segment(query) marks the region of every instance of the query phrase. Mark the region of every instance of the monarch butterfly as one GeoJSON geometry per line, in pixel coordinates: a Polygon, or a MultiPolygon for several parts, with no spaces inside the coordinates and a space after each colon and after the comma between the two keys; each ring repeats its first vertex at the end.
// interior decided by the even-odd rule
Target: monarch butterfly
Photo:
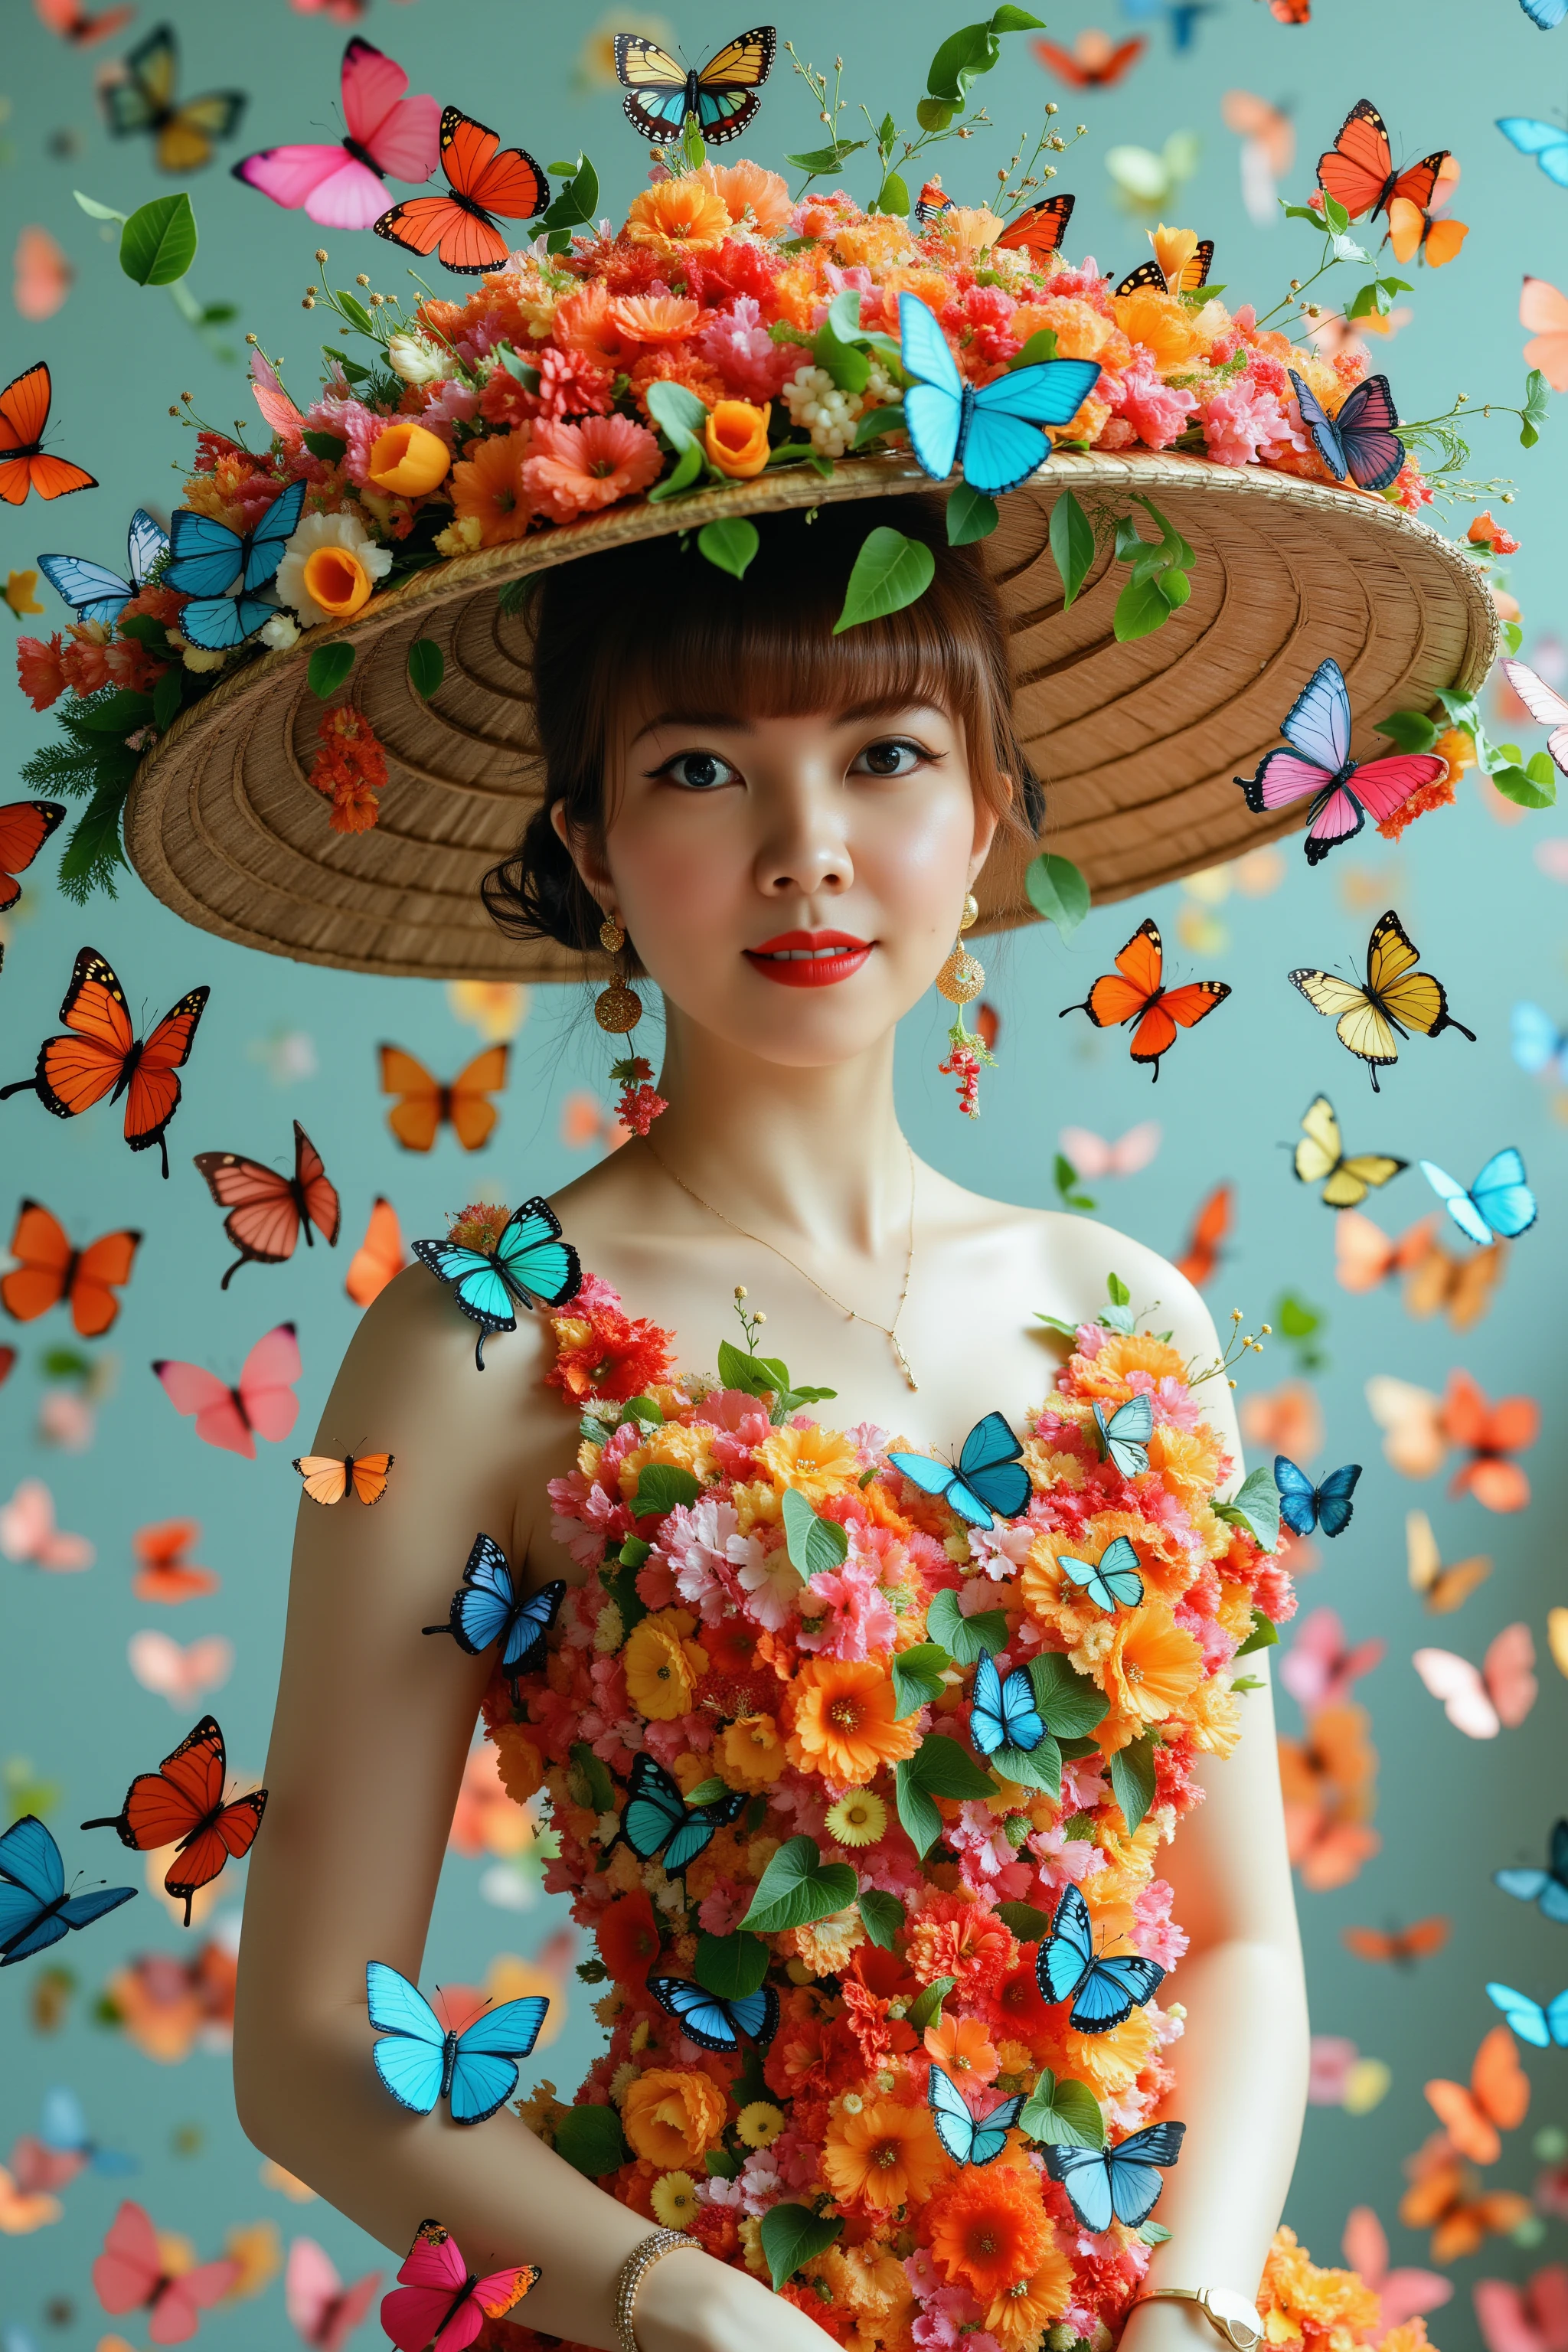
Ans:
{"type": "Polygon", "coordinates": [[[1500,2131],[1516,2128],[1528,2111],[1531,2088],[1507,2027],[1497,2027],[1482,2039],[1472,2068],[1468,2085],[1440,2079],[1425,2084],[1425,2095],[1459,2152],[1478,2164],[1489,2165],[1501,2154],[1500,2131]]]}
{"type": "Polygon", "coordinates": [[[1435,1037],[1450,1025],[1473,1043],[1476,1035],[1450,1014],[1443,987],[1434,976],[1415,969],[1419,953],[1392,908],[1376,922],[1369,940],[1364,987],[1314,968],[1291,970],[1288,977],[1319,1013],[1336,1021],[1336,1033],[1346,1048],[1368,1065],[1373,1091],[1378,1091],[1378,1070],[1397,1061],[1398,1043],[1413,1030],[1435,1037]]]}
{"type": "Polygon", "coordinates": [[[1136,1064],[1151,1065],[1153,1079],[1158,1079],[1160,1060],[1175,1041],[1179,1029],[1195,1026],[1232,992],[1228,984],[1210,982],[1191,982],[1167,991],[1163,982],[1163,944],[1157,925],[1148,918],[1114,959],[1117,972],[1097,979],[1086,1002],[1062,1009],[1061,1017],[1075,1010],[1084,1010],[1096,1027],[1136,1023],[1130,1042],[1130,1056],[1136,1064]]]}
{"type": "Polygon", "coordinates": [[[183,102],[177,98],[178,47],[174,29],[165,24],[123,58],[117,79],[102,85],[101,96],[110,133],[122,137],[144,131],[153,137],[157,168],[172,174],[201,168],[212,162],[215,143],[233,133],[248,101],[245,92],[216,91],[183,102]]]}
{"type": "Polygon", "coordinates": [[[186,1904],[184,1924],[190,1926],[193,1895],[220,1874],[230,1858],[244,1858],[255,1839],[267,1802],[267,1790],[258,1788],[226,1803],[223,1795],[226,1761],[223,1732],[215,1718],[205,1715],[155,1771],[141,1773],[132,1782],[118,1815],[83,1822],[80,1828],[112,1827],[125,1846],[142,1852],[178,1844],[164,1878],[165,1892],[186,1904]]]}
{"type": "Polygon", "coordinates": [[[229,1152],[203,1152],[193,1162],[206,1182],[214,1200],[229,1210],[223,1228],[241,1254],[222,1277],[220,1288],[226,1289],[234,1273],[247,1263],[280,1264],[291,1257],[301,1232],[310,1246],[312,1223],[331,1247],[336,1245],[341,1216],[338,1192],[328,1179],[320,1155],[298,1121],[294,1121],[295,1171],[290,1178],[254,1160],[229,1152]]]}
{"type": "Polygon", "coordinates": [[[1170,278],[1154,258],[1138,265],[1114,289],[1118,295],[1126,295],[1142,289],[1181,294],[1195,291],[1207,283],[1215,251],[1215,240],[1209,237],[1199,241],[1192,254],[1170,278]]]}
{"type": "Polygon", "coordinates": [[[68,1303],[75,1329],[85,1338],[98,1338],[111,1328],[121,1307],[114,1291],[129,1280],[142,1234],[125,1228],[102,1235],[79,1250],[73,1248],[63,1227],[49,1211],[32,1200],[23,1200],[9,1246],[16,1265],[0,1279],[0,1304],[17,1321],[34,1320],[56,1306],[68,1303]]]}
{"type": "Polygon", "coordinates": [[[1332,146],[1320,157],[1317,177],[1324,194],[1342,204],[1352,221],[1369,214],[1389,213],[1394,199],[1402,197],[1424,212],[1428,206],[1448,151],[1438,150],[1401,172],[1394,169],[1386,126],[1378,110],[1370,100],[1361,100],[1350,110],[1332,146]]]}
{"type": "Polygon", "coordinates": [[[550,186],[542,167],[524,150],[500,147],[499,135],[451,106],[441,116],[438,155],[448,184],[448,194],[408,198],[393,206],[374,222],[376,234],[422,256],[436,251],[444,266],[458,274],[478,274],[500,268],[510,248],[493,216],[530,221],[546,211],[550,186]]]}
{"type": "Polygon", "coordinates": [[[336,1505],[352,1490],[356,1499],[365,1506],[375,1504],[384,1495],[395,1456],[388,1452],[371,1455],[337,1457],[311,1455],[295,1458],[292,1465],[301,1477],[305,1495],[322,1507],[336,1505]]]}
{"type": "Polygon", "coordinates": [[[205,985],[185,994],[142,1041],[134,1038],[123,990],[108,960],[89,946],[79,950],[59,1016],[69,1034],[47,1038],[40,1047],[34,1076],[0,1088],[0,1101],[20,1091],[33,1090],[46,1108],[62,1119],[78,1116],[105,1097],[126,1096],[124,1139],[134,1152],[159,1146],[163,1177],[170,1175],[165,1134],[182,1096],[175,1074],[188,1057],[210,990],[205,985]]]}
{"type": "Polygon", "coordinates": [[[760,92],[770,73],[776,51],[776,32],[773,26],[759,26],[729,41],[699,70],[687,70],[660,45],[637,34],[617,34],[614,45],[616,72],[626,94],[623,109],[635,128],[652,142],[666,145],[681,136],[688,115],[694,115],[705,144],[726,144],[746,129],[760,103],[760,92]]]}
{"type": "Polygon", "coordinates": [[[389,1113],[387,1123],[397,1140],[408,1150],[429,1151],[443,1123],[448,1123],[465,1150],[476,1151],[489,1139],[499,1113],[488,1097],[505,1089],[510,1053],[506,1044],[492,1045],[470,1061],[447,1086],[437,1081],[419,1060],[396,1046],[384,1044],[380,1048],[382,1092],[402,1097],[389,1113]]]}
{"type": "Polygon", "coordinates": [[[45,500],[98,486],[97,478],[77,465],[43,451],[42,438],[47,424],[52,394],[52,379],[47,362],[38,362],[14,379],[0,394],[0,500],[16,506],[24,502],[30,488],[45,500]]]}

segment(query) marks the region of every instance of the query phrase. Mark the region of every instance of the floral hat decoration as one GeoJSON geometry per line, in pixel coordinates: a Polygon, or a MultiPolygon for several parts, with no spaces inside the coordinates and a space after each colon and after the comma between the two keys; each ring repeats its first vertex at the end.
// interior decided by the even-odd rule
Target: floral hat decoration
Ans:
{"type": "MultiPolygon", "coordinates": [[[[76,617],[18,648],[22,688],[63,730],[29,765],[30,783],[87,799],[61,864],[62,887],[83,897],[127,862],[174,910],[210,932],[302,961],[380,972],[483,979],[589,977],[605,959],[504,940],[480,903],[480,877],[514,850],[542,784],[527,681],[530,591],[546,567],[630,541],[670,537],[672,564],[713,562],[742,582],[761,546],[754,517],[924,489],[944,492],[950,540],[982,541],[1012,636],[1018,735],[1047,790],[1043,848],[1077,865],[1098,899],[1116,898],[1224,859],[1300,824],[1306,803],[1239,789],[1322,664],[1338,664],[1355,715],[1349,756],[1431,747],[1454,709],[1470,710],[1500,637],[1483,548],[1443,536],[1420,516],[1436,495],[1476,499],[1454,419],[1403,422],[1361,339],[1406,282],[1375,274],[1332,313],[1311,292],[1329,270],[1376,268],[1327,172],[1310,205],[1286,207],[1322,246],[1317,265],[1264,315],[1210,283],[1213,242],[1160,226],[1149,257],[1121,278],[1064,255],[1074,197],[1047,191],[1070,143],[1053,103],[975,203],[944,188],[928,151],[989,127],[973,86],[1037,18],[1009,5],[942,44],[910,130],[870,110],[868,139],[846,136],[840,85],[787,51],[830,132],[783,173],[731,153],[775,57],[771,29],[732,44],[733,71],[656,105],[637,85],[636,37],[616,41],[628,115],[652,144],[652,172],[620,226],[598,216],[598,177],[585,158],[544,169],[450,105],[440,118],[439,155],[451,192],[394,204],[376,230],[455,272],[454,291],[331,289],[324,247],[304,306],[332,317],[320,390],[291,389],[250,335],[261,438],[208,428],[183,404],[196,453],[168,535],[139,509],[129,583],[68,558],[39,559],[76,617]],[[876,190],[862,202],[832,184],[852,157],[876,190]]],[[[931,577],[931,551],[879,522],[871,506],[840,627],[912,602],[931,577]]],[[[1026,848],[995,854],[980,880],[981,931],[1028,921],[1050,905],[1026,848]]],[[[1543,404],[1536,378],[1518,415],[1528,443],[1543,404]]],[[[1390,822],[1453,794],[1441,778],[1390,822]]]]}

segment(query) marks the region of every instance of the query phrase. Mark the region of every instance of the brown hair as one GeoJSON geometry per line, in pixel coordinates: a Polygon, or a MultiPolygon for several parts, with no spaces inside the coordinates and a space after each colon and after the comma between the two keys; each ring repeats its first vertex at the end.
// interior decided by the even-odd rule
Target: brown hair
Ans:
{"type": "Polygon", "coordinates": [[[921,494],[875,502],[848,501],[759,518],[760,547],[742,581],[668,537],[635,542],[544,572],[532,609],[537,729],[546,767],[543,796],[515,854],[487,874],[481,892],[493,920],[514,938],[548,938],[577,951],[595,948],[602,915],[550,821],[557,803],[575,836],[602,843],[606,829],[605,777],[624,711],[654,690],[664,708],[710,706],[716,679],[740,716],[791,716],[885,701],[889,708],[924,701],[943,709],[963,728],[973,786],[1010,831],[1032,842],[1043,818],[1044,796],[1014,730],[1006,633],[998,599],[977,548],[948,544],[944,500],[921,494]],[[935,575],[921,597],[897,612],[834,635],[851,569],[869,530],[888,525],[931,548],[935,575]]]}

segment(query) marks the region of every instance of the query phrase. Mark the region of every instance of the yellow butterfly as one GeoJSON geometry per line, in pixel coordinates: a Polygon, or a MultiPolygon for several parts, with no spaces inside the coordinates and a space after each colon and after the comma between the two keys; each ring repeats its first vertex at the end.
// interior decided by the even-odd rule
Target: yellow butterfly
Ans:
{"type": "Polygon", "coordinates": [[[1458,1608],[1491,1572],[1492,1563],[1489,1556],[1476,1555],[1451,1565],[1445,1564],[1426,1513],[1415,1509],[1405,1516],[1409,1586],[1423,1596],[1428,1611],[1445,1614],[1458,1608]]]}
{"type": "Polygon", "coordinates": [[[101,94],[110,131],[118,137],[143,131],[153,136],[156,164],[161,171],[176,174],[204,167],[213,160],[215,142],[232,134],[247,102],[246,94],[234,90],[213,92],[182,102],[177,96],[178,50],[174,29],[163,25],[123,58],[115,79],[105,83],[101,94]]]}
{"type": "Polygon", "coordinates": [[[1398,1040],[1415,1031],[1434,1037],[1451,1025],[1473,1043],[1476,1035],[1450,1014],[1443,987],[1433,975],[1417,970],[1418,951],[1392,908],[1377,920],[1369,941],[1364,986],[1316,969],[1294,969],[1287,976],[1319,1013],[1336,1021],[1336,1034],[1348,1050],[1368,1064],[1373,1092],[1378,1091],[1378,1069],[1398,1060],[1398,1040]]]}
{"type": "Polygon", "coordinates": [[[1380,1188],[1409,1164],[1388,1154],[1368,1153],[1345,1156],[1336,1112],[1326,1096],[1316,1097],[1301,1119],[1302,1138],[1294,1150],[1294,1170],[1299,1180],[1310,1185],[1322,1181],[1321,1201],[1335,1211],[1358,1207],[1372,1188],[1380,1188]]]}

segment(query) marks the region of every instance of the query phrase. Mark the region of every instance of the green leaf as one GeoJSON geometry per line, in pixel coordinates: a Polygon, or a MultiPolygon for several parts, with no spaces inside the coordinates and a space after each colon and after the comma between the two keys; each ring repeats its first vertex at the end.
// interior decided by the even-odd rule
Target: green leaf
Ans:
{"type": "Polygon", "coordinates": [[[990,23],[992,32],[998,35],[1016,31],[1045,29],[1046,20],[1039,19],[1022,8],[1011,5],[1002,5],[994,11],[990,23]]]}
{"type": "Polygon", "coordinates": [[[558,174],[565,174],[564,184],[542,215],[541,226],[548,232],[565,231],[593,222],[598,207],[599,184],[595,169],[584,155],[579,154],[574,163],[553,166],[558,174]]]}
{"type": "Polygon", "coordinates": [[[155,683],[153,695],[153,723],[161,734],[167,730],[182,705],[184,672],[179,665],[167,668],[155,683]]]}
{"type": "Polygon", "coordinates": [[[990,535],[999,523],[999,509],[994,499],[961,480],[949,498],[946,512],[948,543],[955,546],[966,544],[990,535]]]}
{"type": "Polygon", "coordinates": [[[346,289],[339,289],[337,299],[349,321],[358,331],[377,341],[374,325],[370,314],[359,300],[346,289]]]}
{"type": "Polygon", "coordinates": [[[1154,583],[1170,609],[1177,610],[1188,601],[1191,593],[1191,583],[1189,575],[1178,567],[1153,573],[1154,583]]]}
{"type": "Polygon", "coordinates": [[[1279,1640],[1278,1629],[1269,1618],[1259,1609],[1254,1609],[1252,1615],[1252,1629],[1247,1638],[1239,1645],[1236,1654],[1237,1657],[1254,1654],[1267,1647],[1278,1645],[1279,1640]]]}
{"type": "Polygon", "coordinates": [[[700,1483],[689,1469],[656,1461],[645,1465],[640,1471],[637,1487],[630,1507],[634,1517],[662,1516],[678,1506],[689,1507],[697,1501],[701,1492],[700,1483]]]}
{"type": "MultiPolygon", "coordinates": [[[[633,1420],[647,1427],[657,1427],[663,1424],[665,1416],[657,1401],[645,1395],[639,1395],[626,1402],[619,1410],[619,1423],[633,1420]]],[[[642,1557],[646,1558],[648,1548],[646,1544],[641,1546],[642,1557]]],[[[627,1538],[628,1543],[640,1539],[627,1538]]]]}
{"type": "Polygon", "coordinates": [[[343,437],[325,430],[309,430],[301,433],[300,438],[303,445],[321,461],[329,465],[337,463],[345,454],[348,445],[343,437]]]}
{"type": "Polygon", "coordinates": [[[859,1895],[857,1907],[867,1934],[872,1943],[881,1948],[892,1949],[897,1933],[904,1927],[907,1915],[904,1905],[895,1895],[876,1888],[864,1888],[859,1895]]]}
{"type": "Polygon", "coordinates": [[[1325,192],[1322,211],[1322,223],[1329,232],[1337,236],[1344,235],[1350,226],[1350,215],[1345,206],[1325,192]]]}
{"type": "Polygon", "coordinates": [[[416,692],[427,700],[436,693],[443,682],[445,667],[443,652],[434,640],[423,637],[412,642],[407,653],[407,673],[416,692]]]}
{"type": "Polygon", "coordinates": [[[760,2241],[775,2292],[782,2288],[801,2266],[826,2250],[839,2237],[844,2225],[841,2218],[826,2219],[802,2204],[775,2204],[761,2217],[760,2241]]]}
{"type": "Polygon", "coordinates": [[[927,1643],[893,1654],[891,1664],[892,1677],[896,1697],[895,1720],[902,1720],[917,1712],[921,1706],[937,1700],[943,1688],[943,1673],[951,1662],[947,1652],[940,1643],[927,1643]]]}
{"type": "Polygon", "coordinates": [[[1555,776],[1551,760],[1543,751],[1532,756],[1527,767],[1507,765],[1492,771],[1491,780],[1499,791],[1509,800],[1524,808],[1537,809],[1554,805],[1557,797],[1555,776]]]}
{"type": "Polygon", "coordinates": [[[1062,1755],[1058,1744],[1048,1729],[1031,1751],[1006,1745],[997,1748],[987,1759],[994,1772],[1003,1780],[1015,1784],[1038,1788],[1055,1800],[1059,1799],[1062,1755]]]}
{"type": "Polygon", "coordinates": [[[1058,2079],[1049,2068],[1040,2074],[1019,2117],[1020,2127],[1039,2144],[1096,2149],[1105,2146],[1105,2129],[1102,2113],[1087,2085],[1071,2078],[1058,2079]]]}
{"type": "Polygon", "coordinates": [[[96,887],[104,887],[111,898],[117,896],[112,877],[117,867],[129,867],[121,844],[121,821],[130,779],[123,785],[109,784],[95,793],[68,835],[57,872],[58,886],[68,898],[80,905],[96,887]]]}
{"type": "Polygon", "coordinates": [[[816,150],[786,154],[784,160],[814,176],[838,171],[847,158],[869,143],[866,139],[848,142],[837,142],[816,150]]]}
{"type": "Polygon", "coordinates": [[[746,518],[731,517],[710,520],[698,533],[698,546],[700,553],[719,569],[741,580],[759,550],[760,540],[756,525],[746,518]]]}
{"type": "Polygon", "coordinates": [[[1273,1552],[1279,1538],[1279,1493],[1271,1470],[1261,1465],[1250,1472],[1233,1497],[1223,1503],[1216,1500],[1213,1506],[1215,1515],[1229,1523],[1246,1526],[1264,1550],[1273,1552]]]}
{"type": "Polygon", "coordinates": [[[197,250],[197,228],[189,198],[184,192],[156,198],[139,207],[124,223],[120,249],[121,271],[135,283],[142,286],[166,286],[185,276],[197,250]]]}
{"type": "Polygon", "coordinates": [[[705,2169],[710,2178],[731,2179],[737,2178],[743,2168],[743,2158],[721,2147],[706,2150],[704,2158],[705,2169]]]}
{"type": "Polygon", "coordinates": [[[1507,621],[1502,624],[1502,633],[1506,648],[1510,655],[1517,656],[1521,651],[1523,640],[1523,629],[1521,624],[1516,621],[1507,621]]]}
{"type": "Polygon", "coordinates": [[[1043,918],[1055,923],[1064,941],[1071,938],[1090,909],[1091,897],[1089,880],[1070,859],[1043,851],[1031,861],[1025,873],[1025,887],[1031,903],[1043,918]]]}
{"type": "Polygon", "coordinates": [[[556,2125],[554,2144],[557,2152],[584,2177],[598,2181],[627,2162],[628,2155],[617,2114],[609,2105],[585,2104],[569,2108],[556,2125]]]}
{"type": "Polygon", "coordinates": [[[1172,2234],[1171,2231],[1163,2225],[1151,2220],[1145,2221],[1134,2234],[1149,2246],[1155,2247],[1168,2242],[1172,2234]]]}
{"type": "Polygon", "coordinates": [[[310,656],[307,673],[309,688],[320,699],[326,700],[345,682],[353,667],[356,653],[353,643],[335,641],[314,648],[310,656]]]}
{"type": "Polygon", "coordinates": [[[615,1809],[615,1785],[605,1765],[586,1741],[572,1743],[570,1753],[574,1775],[582,1781],[584,1801],[589,1810],[601,1814],[615,1809]]]}
{"type": "Polygon", "coordinates": [[[906,2012],[906,2021],[918,2033],[923,2033],[927,2026],[940,2021],[943,2001],[957,1981],[956,1978],[944,1976],[934,1979],[923,1989],[906,2012]]]}
{"type": "Polygon", "coordinates": [[[904,179],[897,172],[889,172],[872,207],[878,212],[906,218],[910,211],[910,193],[904,179]]]}
{"type": "Polygon", "coordinates": [[[1092,1733],[1103,1719],[1110,1705],[1105,1695],[1089,1676],[1078,1675],[1062,1654],[1041,1652],[1030,1658],[1028,1670],[1037,1708],[1052,1733],[1063,1741],[1085,1738],[1092,1733]]]}
{"type": "Polygon", "coordinates": [[[1113,636],[1118,643],[1134,642],[1160,629],[1170,617],[1171,607],[1153,579],[1131,580],[1119,595],[1113,613],[1113,636]]]}
{"type": "Polygon", "coordinates": [[[647,386],[646,405],[654,421],[679,449],[688,446],[694,439],[700,447],[709,412],[702,401],[686,386],[661,380],[647,386]]]}
{"type": "Polygon", "coordinates": [[[917,120],[921,128],[931,132],[939,133],[946,130],[961,109],[958,104],[931,98],[922,98],[917,104],[916,110],[917,120]]]}
{"type": "Polygon", "coordinates": [[[116,210],[100,203],[78,190],[73,190],[74,200],[88,216],[101,222],[117,222],[124,225],[127,216],[116,210]]]}
{"type": "Polygon", "coordinates": [[[899,1763],[896,1769],[896,1799],[900,1821],[922,1859],[941,1835],[942,1819],[931,1798],[938,1795],[963,1801],[995,1794],[993,1780],[953,1739],[930,1733],[910,1758],[899,1763]]]}
{"type": "Polygon", "coordinates": [[[1069,488],[1060,492],[1052,509],[1049,525],[1049,547],[1064,587],[1064,610],[1069,607],[1084,584],[1094,561],[1096,546],[1094,530],[1079,501],[1069,488]]]}
{"type": "Polygon", "coordinates": [[[740,1932],[721,1937],[700,1935],[693,1969],[698,1982],[721,1999],[735,2000],[758,1990],[765,1978],[771,1957],[767,1944],[759,1937],[740,1932]]]}
{"type": "Polygon", "coordinates": [[[721,1381],[725,1387],[760,1397],[772,1393],[775,1385],[765,1377],[761,1368],[763,1361],[729,1341],[721,1341],[718,1350],[717,1369],[721,1381]]]}
{"type": "Polygon", "coordinates": [[[945,1589],[934,1596],[927,1611],[927,1630],[931,1638],[944,1645],[957,1665],[975,1665],[983,1655],[994,1655],[1006,1641],[1006,1616],[1004,1611],[991,1611],[965,1616],[960,1610],[956,1594],[945,1589]]]}
{"type": "Polygon", "coordinates": [[[1113,1794],[1122,1811],[1129,1835],[1136,1832],[1146,1815],[1154,1797],[1155,1780],[1153,1759],[1154,1736],[1151,1732],[1110,1757],[1110,1773],[1113,1794]]]}
{"type": "Polygon", "coordinates": [[[997,1915],[1020,1941],[1034,1941],[1041,1939],[1049,1933],[1052,1922],[1048,1915],[1031,1905],[1020,1902],[1001,1903],[995,1906],[997,1915]]]}
{"type": "Polygon", "coordinates": [[[150,695],[133,689],[119,688],[101,702],[97,701],[79,714],[80,723],[93,733],[121,738],[152,722],[153,716],[153,705],[150,695]]]}
{"type": "Polygon", "coordinates": [[[1438,730],[1429,717],[1415,709],[1399,709],[1391,713],[1377,725],[1376,732],[1394,742],[1399,751],[1420,754],[1429,752],[1437,739],[1438,730]]]}
{"type": "Polygon", "coordinates": [[[163,656],[168,652],[167,633],[164,624],[148,614],[134,614],[120,619],[118,625],[121,635],[133,638],[152,652],[163,656]]]}
{"type": "Polygon", "coordinates": [[[841,1565],[847,1554],[848,1539],[845,1528],[837,1522],[819,1517],[803,1494],[795,1488],[786,1489],[781,1505],[788,1558],[796,1570],[808,1580],[816,1573],[830,1572],[841,1565]]]}
{"type": "MultiPolygon", "coordinates": [[[[1008,372],[1030,365],[1053,362],[1058,356],[1058,338],[1055,330],[1040,329],[1032,333],[1019,352],[1007,362],[1008,372]]],[[[1072,496],[1069,491],[1063,496],[1072,496]]]]}
{"type": "Polygon", "coordinates": [[[813,1839],[803,1835],[789,1839],[770,1860],[741,1927],[767,1934],[802,1926],[846,1909],[858,1895],[858,1874],[846,1864],[825,1864],[813,1839]]]}
{"type": "Polygon", "coordinates": [[[690,1808],[719,1802],[731,1793],[727,1784],[720,1776],[711,1776],[694,1786],[684,1794],[684,1802],[690,1808]]]}
{"type": "Polygon", "coordinates": [[[905,419],[903,407],[901,403],[885,403],[879,406],[865,410],[857,421],[853,449],[858,450],[878,438],[904,428],[905,419]]]}
{"type": "Polygon", "coordinates": [[[873,528],[860,547],[848,581],[843,609],[834,629],[835,635],[866,621],[889,614],[915,602],[930,585],[935,572],[935,553],[925,544],[885,525],[873,528]]]}

